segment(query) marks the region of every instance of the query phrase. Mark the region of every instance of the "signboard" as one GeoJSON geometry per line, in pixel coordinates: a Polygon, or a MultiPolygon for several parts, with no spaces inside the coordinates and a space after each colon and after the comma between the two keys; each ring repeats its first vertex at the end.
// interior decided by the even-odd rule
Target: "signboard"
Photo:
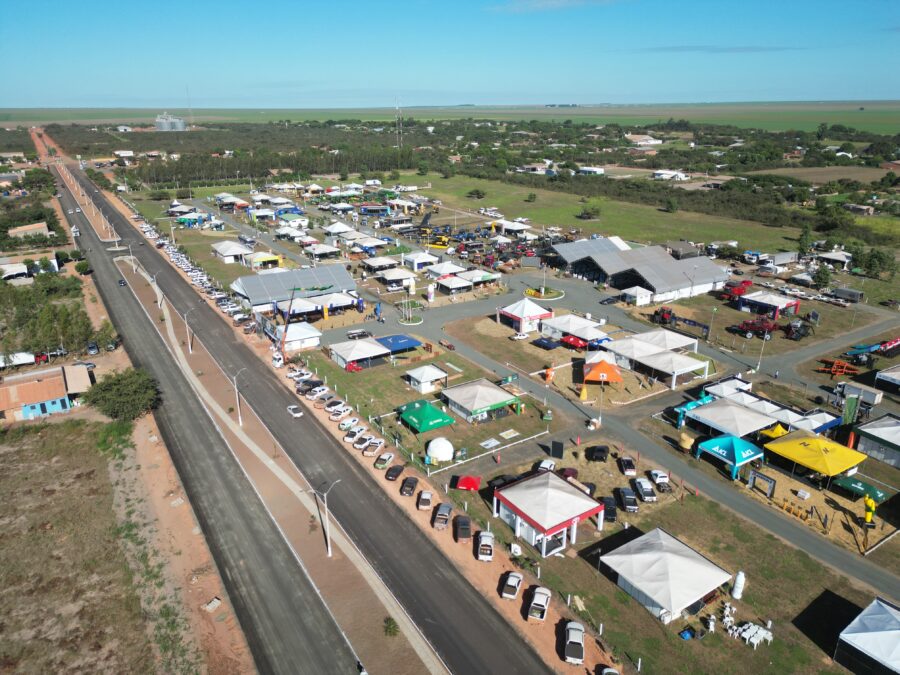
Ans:
{"type": "Polygon", "coordinates": [[[564,451],[564,446],[563,442],[559,441],[551,441],[551,456],[558,459],[562,459],[564,451]]]}
{"type": "Polygon", "coordinates": [[[755,487],[759,489],[771,500],[776,484],[776,480],[757,471],[751,471],[748,480],[748,488],[752,489],[755,487]],[[759,483],[762,485],[757,485],[759,483]]]}
{"type": "Polygon", "coordinates": [[[810,312],[810,321],[816,325],[819,325],[820,319],[820,315],[818,311],[814,310],[810,312]]]}

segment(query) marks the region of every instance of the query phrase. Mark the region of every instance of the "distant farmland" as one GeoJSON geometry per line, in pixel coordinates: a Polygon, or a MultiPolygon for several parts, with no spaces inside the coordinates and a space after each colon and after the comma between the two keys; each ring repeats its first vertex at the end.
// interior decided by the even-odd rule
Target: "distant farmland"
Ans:
{"type": "MultiPolygon", "coordinates": [[[[575,107],[517,106],[460,106],[403,108],[404,115],[425,120],[472,118],[507,120],[571,120],[590,123],[652,124],[672,118],[697,122],[777,130],[791,129],[814,130],[820,123],[841,124],[868,131],[889,134],[900,132],[900,101],[874,101],[870,102],[793,102],[625,105],[589,105],[575,107]]],[[[167,108],[173,114],[191,117],[196,121],[265,122],[288,119],[292,121],[354,119],[365,121],[386,122],[395,119],[397,113],[392,107],[378,108],[297,109],[194,109],[191,114],[188,110],[167,108]]],[[[12,109],[0,109],[0,123],[29,125],[54,122],[69,123],[151,122],[162,109],[106,108],[12,109]]]]}
{"type": "Polygon", "coordinates": [[[806,181],[818,185],[844,178],[866,183],[881,179],[889,171],[883,168],[856,166],[831,166],[827,167],[789,167],[749,172],[753,174],[767,174],[784,176],[806,181]]]}

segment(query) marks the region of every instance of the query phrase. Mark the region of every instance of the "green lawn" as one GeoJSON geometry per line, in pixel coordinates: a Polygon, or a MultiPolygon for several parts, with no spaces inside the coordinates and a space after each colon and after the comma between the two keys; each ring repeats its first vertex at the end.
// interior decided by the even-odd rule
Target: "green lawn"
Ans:
{"type": "Polygon", "coordinates": [[[682,211],[672,214],[653,207],[601,198],[589,200],[589,204],[599,206],[601,214],[598,220],[584,221],[575,217],[585,205],[576,195],[509,184],[498,181],[478,179],[460,175],[445,179],[435,174],[424,176],[406,174],[402,181],[420,186],[430,182],[433,187],[420,193],[442,200],[447,206],[475,211],[481,207],[496,207],[509,219],[522,216],[530,218],[535,226],[557,226],[582,229],[585,234],[617,235],[627,240],[645,243],[687,238],[704,242],[737,238],[741,244],[773,251],[795,249],[799,231],[793,228],[770,228],[754,222],[682,211]],[[478,188],[486,193],[485,199],[473,200],[465,196],[469,191],[478,188]],[[530,203],[524,200],[531,191],[537,195],[536,202],[530,203]]]}
{"type": "MultiPolygon", "coordinates": [[[[777,130],[786,129],[815,130],[820,123],[848,125],[858,129],[890,134],[900,128],[900,104],[896,101],[833,101],[828,103],[806,102],[769,102],[579,106],[572,108],[552,108],[538,105],[405,107],[404,114],[417,120],[459,119],[464,118],[507,120],[571,120],[585,123],[652,124],[674,118],[700,123],[721,124],[777,130]]],[[[198,121],[265,122],[288,119],[293,121],[339,119],[391,122],[396,118],[395,108],[267,109],[174,109],[170,113],[198,121]]],[[[0,121],[21,124],[59,122],[107,122],[124,121],[152,123],[159,109],[121,108],[0,108],[0,121]]]]}

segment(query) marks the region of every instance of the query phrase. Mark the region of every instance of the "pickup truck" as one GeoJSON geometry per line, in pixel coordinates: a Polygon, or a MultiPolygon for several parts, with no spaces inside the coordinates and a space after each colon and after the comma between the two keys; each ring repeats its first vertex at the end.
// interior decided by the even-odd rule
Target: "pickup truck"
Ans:
{"type": "Polygon", "coordinates": [[[650,470],[650,477],[654,484],[657,492],[662,493],[672,493],[672,488],[670,482],[669,475],[665,472],[658,469],[650,470]]]}
{"type": "Polygon", "coordinates": [[[507,576],[501,591],[501,597],[507,599],[515,600],[520,592],[523,581],[523,575],[516,572],[509,572],[507,576]]]}
{"type": "Polygon", "coordinates": [[[446,529],[449,523],[452,511],[452,506],[448,503],[440,503],[434,517],[433,527],[437,530],[442,530],[446,529]]]}
{"type": "Polygon", "coordinates": [[[579,665],[583,664],[584,658],[584,636],[585,630],[582,624],[572,621],[566,623],[564,654],[566,662],[572,664],[579,665]]]}
{"type": "Polygon", "coordinates": [[[494,543],[494,535],[492,532],[482,531],[478,535],[478,540],[477,557],[479,561],[490,562],[493,560],[494,543]]]}
{"type": "Polygon", "coordinates": [[[544,621],[547,615],[551,598],[551,593],[546,587],[538,587],[534,590],[528,613],[528,618],[532,618],[539,621],[544,621]]]}

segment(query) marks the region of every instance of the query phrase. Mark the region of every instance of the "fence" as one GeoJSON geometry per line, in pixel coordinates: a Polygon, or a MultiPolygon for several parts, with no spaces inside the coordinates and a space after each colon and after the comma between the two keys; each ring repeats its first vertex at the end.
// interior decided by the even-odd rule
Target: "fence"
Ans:
{"type": "Polygon", "coordinates": [[[492,449],[480,454],[452,464],[447,466],[432,470],[430,467],[426,467],[427,476],[432,476],[450,469],[454,469],[462,465],[490,455],[498,453],[505,449],[534,439],[548,434],[549,432],[546,430],[522,439],[521,439],[500,447],[492,449]]]}

